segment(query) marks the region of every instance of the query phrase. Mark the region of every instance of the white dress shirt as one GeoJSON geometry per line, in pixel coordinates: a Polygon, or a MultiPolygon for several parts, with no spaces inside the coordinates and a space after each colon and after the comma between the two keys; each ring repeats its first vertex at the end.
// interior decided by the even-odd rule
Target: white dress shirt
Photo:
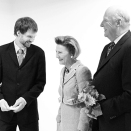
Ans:
{"type": "Polygon", "coordinates": [[[14,40],[14,45],[17,57],[18,59],[18,54],[17,53],[19,49],[21,49],[25,52],[24,53],[23,57],[25,58],[26,54],[26,49],[27,51],[26,47],[22,48],[18,47],[18,46],[15,42],[14,40]]]}
{"type": "Polygon", "coordinates": [[[117,44],[118,42],[128,31],[127,31],[114,40],[114,43],[117,44]]]}

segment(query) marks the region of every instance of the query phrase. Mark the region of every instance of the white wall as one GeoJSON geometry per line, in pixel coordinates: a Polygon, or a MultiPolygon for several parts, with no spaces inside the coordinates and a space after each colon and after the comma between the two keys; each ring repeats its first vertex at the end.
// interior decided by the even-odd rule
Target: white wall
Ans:
{"type": "Polygon", "coordinates": [[[124,0],[123,3],[118,0],[0,0],[0,26],[1,24],[0,33],[0,45],[10,42],[14,40],[13,31],[14,25],[17,19],[24,16],[28,16],[33,18],[38,24],[39,30],[36,39],[34,43],[44,49],[46,55],[47,69],[47,83],[43,92],[38,99],[39,101],[40,127],[40,131],[47,131],[56,130],[56,123],[55,118],[57,114],[57,110],[59,105],[58,100],[59,94],[58,96],[59,79],[60,71],[63,66],[60,66],[58,61],[55,57],[55,47],[56,45],[54,41],[54,37],[61,35],[70,35],[76,38],[80,44],[82,52],[78,59],[84,64],[91,70],[92,74],[94,74],[96,70],[101,52],[105,44],[106,44],[110,41],[104,37],[104,30],[100,26],[101,20],[102,22],[103,15],[107,7],[118,4],[123,6],[129,8],[129,14],[131,10],[128,2],[131,0],[124,0]]]}

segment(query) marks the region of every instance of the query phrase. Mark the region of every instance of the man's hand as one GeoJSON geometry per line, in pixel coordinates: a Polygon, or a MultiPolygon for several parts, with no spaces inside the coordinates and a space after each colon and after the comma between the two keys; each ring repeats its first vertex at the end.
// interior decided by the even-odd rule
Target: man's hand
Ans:
{"type": "Polygon", "coordinates": [[[100,104],[99,104],[93,108],[92,113],[96,118],[99,116],[101,116],[103,114],[101,108],[100,104]]]}
{"type": "Polygon", "coordinates": [[[7,102],[3,99],[0,100],[0,105],[1,111],[4,111],[2,112],[6,111],[10,111],[10,108],[7,102]]]}
{"type": "Polygon", "coordinates": [[[15,112],[15,113],[19,112],[25,107],[26,103],[25,99],[23,97],[19,97],[21,98],[17,99],[14,105],[9,108],[15,112]]]}

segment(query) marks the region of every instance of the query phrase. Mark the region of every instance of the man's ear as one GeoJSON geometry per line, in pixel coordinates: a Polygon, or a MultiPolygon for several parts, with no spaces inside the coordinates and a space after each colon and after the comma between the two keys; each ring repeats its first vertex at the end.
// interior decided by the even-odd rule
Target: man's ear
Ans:
{"type": "Polygon", "coordinates": [[[120,26],[122,22],[121,19],[119,19],[115,22],[117,22],[117,26],[120,26]]]}
{"type": "Polygon", "coordinates": [[[20,36],[21,32],[19,31],[17,31],[17,36],[20,36]]]}

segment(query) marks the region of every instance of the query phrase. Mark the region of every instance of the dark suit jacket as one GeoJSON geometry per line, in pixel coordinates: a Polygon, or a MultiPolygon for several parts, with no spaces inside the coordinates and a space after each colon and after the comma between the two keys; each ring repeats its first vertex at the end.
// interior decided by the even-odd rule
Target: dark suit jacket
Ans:
{"type": "MultiPolygon", "coordinates": [[[[4,99],[8,102],[9,106],[14,105],[15,101],[20,97],[22,97],[26,100],[27,104],[22,111],[18,112],[17,115],[18,121],[21,123],[27,123],[38,120],[37,99],[37,98],[43,90],[46,82],[45,60],[45,56],[44,51],[40,48],[36,46],[31,44],[31,45],[28,49],[27,47],[27,52],[24,60],[20,67],[19,66],[14,46],[14,42],[0,46],[0,83],[2,83],[1,87],[0,88],[0,99],[4,99]]],[[[0,119],[7,122],[11,120],[13,115],[13,111],[6,112],[2,112],[0,109],[0,119]]]]}
{"type": "MultiPolygon", "coordinates": [[[[93,83],[100,94],[104,94],[106,98],[106,100],[102,102],[101,101],[101,106],[103,114],[102,116],[98,117],[99,127],[99,131],[131,131],[131,33],[129,30],[120,40],[115,46],[114,48],[106,58],[105,58],[109,44],[105,46],[105,47],[102,53],[98,68],[95,74],[94,73],[94,78],[93,83]]],[[[94,127],[97,125],[93,125],[94,127]]]]}

